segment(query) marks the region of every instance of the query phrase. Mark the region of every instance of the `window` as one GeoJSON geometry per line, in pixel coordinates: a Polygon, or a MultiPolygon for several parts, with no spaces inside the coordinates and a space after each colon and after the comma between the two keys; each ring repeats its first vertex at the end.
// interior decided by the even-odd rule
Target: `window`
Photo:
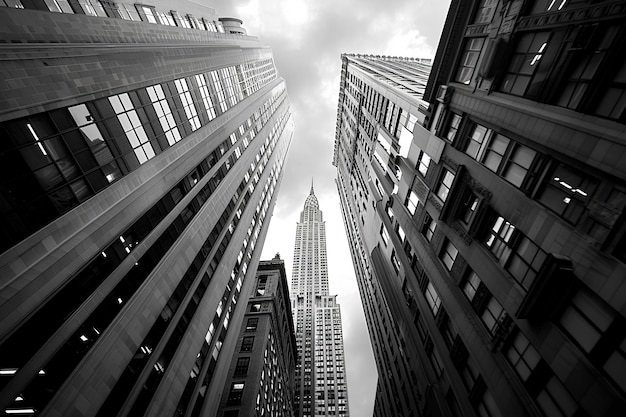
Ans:
{"type": "Polygon", "coordinates": [[[491,22],[497,6],[499,0],[482,0],[474,18],[474,23],[487,23],[491,22]]]}
{"type": "Polygon", "coordinates": [[[428,171],[429,166],[431,161],[431,158],[426,153],[422,151],[419,160],[418,165],[418,169],[421,174],[425,177],[428,171]]]}
{"type": "Polygon", "coordinates": [[[473,271],[471,271],[463,286],[463,292],[469,301],[473,301],[475,295],[482,281],[480,279],[477,274],[473,271]]]}
{"type": "Polygon", "coordinates": [[[400,269],[400,265],[399,260],[398,260],[396,255],[395,250],[392,250],[391,259],[392,265],[396,274],[398,274],[400,269]]]}
{"type": "Polygon", "coordinates": [[[115,112],[129,142],[132,147],[137,158],[140,164],[144,163],[155,156],[155,152],[147,136],[140,120],[127,93],[121,94],[109,97],[108,99],[115,112]]]}
{"type": "Polygon", "coordinates": [[[465,201],[461,209],[460,218],[466,225],[469,224],[472,219],[473,218],[478,206],[478,200],[477,196],[470,192],[466,196],[465,201]]]}
{"type": "Polygon", "coordinates": [[[462,116],[458,114],[452,113],[448,127],[445,137],[445,139],[451,143],[453,143],[457,133],[460,127],[461,119],[462,121],[462,116]]]}
{"type": "Polygon", "coordinates": [[[451,171],[445,169],[443,174],[436,194],[440,198],[442,202],[446,201],[454,180],[455,176],[451,171]]]}
{"type": "Polygon", "coordinates": [[[244,382],[233,382],[231,387],[227,401],[227,405],[237,405],[241,404],[242,395],[245,386],[244,382]]]}
{"type": "Polygon", "coordinates": [[[441,300],[436,290],[433,285],[429,282],[425,290],[425,297],[428,304],[434,316],[436,316],[440,309],[441,305],[441,300]]]}
{"type": "Polygon", "coordinates": [[[521,188],[535,158],[537,152],[527,147],[517,143],[514,144],[509,157],[502,169],[501,176],[515,186],[521,188]]]}
{"type": "Polygon", "coordinates": [[[435,220],[431,218],[432,217],[428,214],[427,213],[424,222],[424,226],[422,232],[425,237],[429,242],[432,241],[436,228],[437,224],[435,220]]]}
{"type": "Polygon", "coordinates": [[[452,270],[454,263],[458,254],[457,248],[447,239],[444,244],[440,254],[440,258],[448,271],[452,270]]]}
{"type": "Polygon", "coordinates": [[[174,81],[181,100],[183,105],[184,111],[190,123],[192,131],[196,130],[201,126],[194,103],[189,90],[187,82],[185,78],[181,78],[174,81]]]}
{"type": "Polygon", "coordinates": [[[484,43],[484,38],[470,38],[465,41],[465,46],[464,50],[457,73],[455,81],[465,84],[470,84],[484,43]]]}
{"type": "Polygon", "coordinates": [[[510,345],[506,351],[506,357],[508,361],[523,381],[527,381],[533,371],[538,364],[541,358],[538,352],[530,343],[523,333],[518,330],[510,345]]]}
{"type": "Polygon", "coordinates": [[[492,131],[484,126],[478,124],[474,124],[474,126],[469,135],[469,139],[465,147],[464,152],[472,158],[478,161],[482,160],[482,154],[485,146],[488,141],[488,137],[491,135],[492,131]]]}
{"type": "Polygon", "coordinates": [[[146,88],[148,94],[153,105],[161,126],[165,134],[168,144],[172,145],[181,140],[181,135],[174,119],[169,105],[162,88],[161,85],[157,84],[146,88]]]}
{"type": "Polygon", "coordinates": [[[241,347],[241,351],[252,351],[254,340],[254,336],[246,336],[244,337],[243,338],[241,347]]]}
{"type": "Polygon", "coordinates": [[[385,224],[381,225],[380,234],[382,238],[384,245],[387,246],[389,241],[389,235],[384,225],[385,224]]]}
{"type": "Polygon", "coordinates": [[[542,188],[537,197],[538,201],[572,224],[576,225],[585,211],[586,206],[597,187],[599,181],[580,170],[575,170],[563,164],[559,164],[543,182],[542,188]]]}
{"type": "Polygon", "coordinates": [[[491,332],[489,333],[495,334],[495,331],[500,320],[506,315],[505,311],[498,301],[492,296],[487,303],[486,307],[481,316],[481,319],[487,328],[491,332]]]}
{"type": "Polygon", "coordinates": [[[237,359],[237,361],[236,366],[234,372],[234,376],[237,377],[245,376],[247,374],[249,365],[250,359],[249,357],[241,357],[237,359]]]}
{"type": "Polygon", "coordinates": [[[215,108],[209,92],[206,79],[204,74],[199,74],[195,76],[195,77],[199,87],[202,98],[209,120],[213,120],[216,116],[215,108]]]}
{"type": "Polygon", "coordinates": [[[252,332],[256,331],[258,324],[258,318],[249,318],[247,321],[246,327],[245,330],[247,332],[252,332]]]}
{"type": "Polygon", "coordinates": [[[405,205],[412,216],[413,215],[414,215],[416,211],[417,206],[419,202],[418,196],[417,195],[413,190],[409,190],[409,192],[405,201],[405,205]]]}
{"type": "Polygon", "coordinates": [[[261,296],[265,295],[267,284],[267,278],[269,278],[265,275],[261,275],[263,276],[260,276],[257,282],[257,286],[255,296],[261,296]]]}
{"type": "Polygon", "coordinates": [[[494,222],[488,237],[485,243],[496,257],[501,265],[511,273],[518,283],[528,290],[541,266],[546,258],[546,253],[537,245],[531,240],[516,229],[514,225],[507,221],[499,215],[494,222]]]}
{"type": "Polygon", "coordinates": [[[556,51],[550,53],[550,60],[542,59],[548,51],[548,45],[550,32],[538,32],[536,33],[526,33],[521,35],[517,42],[514,54],[510,61],[509,66],[501,84],[500,91],[514,95],[534,97],[540,93],[539,89],[547,74],[545,70],[539,72],[537,68],[548,68],[556,51]]]}
{"type": "Polygon", "coordinates": [[[498,172],[500,164],[509,145],[510,141],[511,140],[499,134],[495,134],[491,139],[488,147],[483,158],[482,163],[493,172],[498,172]]]}
{"type": "Polygon", "coordinates": [[[141,7],[146,17],[148,22],[156,24],[157,22],[154,9],[150,7],[143,6],[141,7]]]}
{"type": "Polygon", "coordinates": [[[501,417],[502,415],[500,412],[492,395],[489,391],[485,391],[485,392],[480,402],[477,404],[476,409],[480,417],[501,417]]]}

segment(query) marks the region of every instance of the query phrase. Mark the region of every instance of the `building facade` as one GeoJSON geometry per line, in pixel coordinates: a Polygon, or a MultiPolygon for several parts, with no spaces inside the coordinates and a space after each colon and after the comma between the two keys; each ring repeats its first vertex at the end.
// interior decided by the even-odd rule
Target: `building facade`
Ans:
{"type": "Polygon", "coordinates": [[[276,70],[270,50],[245,32],[238,19],[217,19],[213,10],[185,0],[132,6],[113,2],[12,2],[0,9],[0,35],[2,42],[0,113],[2,184],[0,279],[0,409],[6,414],[53,416],[215,416],[238,335],[246,303],[236,304],[242,294],[252,293],[255,272],[280,183],[283,163],[293,134],[293,123],[284,82],[276,70]]]}
{"type": "Polygon", "coordinates": [[[407,157],[415,129],[425,117],[427,103],[422,100],[430,69],[430,60],[343,54],[335,148],[334,164],[337,168],[337,184],[346,231],[379,377],[374,411],[376,416],[419,415],[420,405],[415,387],[419,376],[426,372],[414,351],[410,327],[400,318],[405,308],[404,298],[394,290],[402,287],[402,282],[394,275],[402,247],[394,248],[390,233],[393,227],[382,225],[382,220],[387,218],[386,198],[396,193],[402,176],[396,161],[407,157]],[[394,263],[387,268],[384,264],[385,252],[393,255],[394,263]]]}
{"type": "Polygon", "coordinates": [[[296,329],[296,341],[298,353],[298,360],[296,368],[296,388],[295,399],[297,416],[348,416],[349,412],[340,308],[333,296],[329,295],[325,224],[312,184],[297,226],[294,250],[291,290],[291,301],[296,329]]]}
{"type": "Polygon", "coordinates": [[[295,369],[297,354],[287,278],[283,261],[277,257],[270,261],[260,261],[256,275],[253,290],[249,297],[244,318],[239,333],[238,340],[225,383],[218,416],[222,417],[255,416],[277,416],[294,417],[295,369]]]}
{"type": "MultiPolygon", "coordinates": [[[[625,229],[623,209],[626,204],[625,119],[626,98],[624,49],[626,22],[626,3],[611,1],[452,1],[424,97],[429,104],[423,122],[415,127],[408,155],[395,158],[396,181],[364,154],[366,171],[359,168],[359,154],[349,152],[344,133],[338,129],[338,181],[347,231],[362,240],[353,244],[353,257],[366,278],[377,279],[406,353],[421,366],[411,392],[419,407],[402,415],[503,416],[619,416],[626,407],[626,366],[624,313],[626,305],[625,229]],[[345,184],[351,180],[344,165],[361,171],[370,196],[361,222],[358,202],[345,184]]],[[[390,408],[377,398],[377,415],[392,415],[390,408]]],[[[378,288],[364,286],[364,303],[378,288]]],[[[342,75],[342,88],[346,90],[352,81],[342,75]]]]}

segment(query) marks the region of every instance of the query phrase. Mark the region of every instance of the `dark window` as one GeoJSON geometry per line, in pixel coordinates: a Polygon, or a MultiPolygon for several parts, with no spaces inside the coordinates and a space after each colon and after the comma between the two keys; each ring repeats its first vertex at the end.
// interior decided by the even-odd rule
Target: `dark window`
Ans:
{"type": "Polygon", "coordinates": [[[446,134],[445,135],[445,139],[451,143],[455,143],[454,142],[462,120],[462,116],[458,114],[452,113],[446,134]]]}
{"type": "Polygon", "coordinates": [[[443,203],[446,201],[453,183],[455,176],[455,174],[445,168],[441,177],[441,179],[436,193],[443,203]]]}
{"type": "Polygon", "coordinates": [[[588,175],[583,170],[575,170],[563,164],[558,164],[544,180],[542,187],[536,199],[561,217],[571,223],[576,225],[581,218],[586,209],[586,206],[589,202],[598,185],[598,180],[588,175]]]}
{"type": "Polygon", "coordinates": [[[249,357],[242,357],[237,359],[237,363],[235,368],[234,375],[235,377],[239,377],[247,375],[250,359],[249,357]]]}
{"type": "Polygon", "coordinates": [[[499,89],[503,92],[521,96],[528,96],[533,97],[537,96],[540,92],[541,83],[545,80],[551,62],[553,61],[558,45],[549,45],[550,32],[523,33],[518,39],[516,46],[505,75],[499,89]],[[549,54],[546,58],[545,54],[549,54]]]}
{"type": "Polygon", "coordinates": [[[247,322],[245,330],[247,332],[252,332],[256,331],[258,323],[258,318],[249,318],[247,321],[247,322]]]}
{"type": "Polygon", "coordinates": [[[431,241],[434,235],[436,228],[437,224],[435,220],[427,213],[425,216],[423,230],[422,228],[422,233],[429,242],[431,241]]]}
{"type": "Polygon", "coordinates": [[[474,23],[478,24],[483,23],[487,23],[491,22],[498,4],[498,0],[481,0],[480,5],[475,15],[474,23]]]}
{"type": "Polygon", "coordinates": [[[241,404],[241,400],[243,395],[243,391],[245,386],[244,382],[233,382],[229,393],[227,401],[227,405],[237,405],[241,404]]]}
{"type": "Polygon", "coordinates": [[[241,347],[241,351],[251,351],[253,348],[254,340],[254,336],[244,336],[242,342],[241,347]]]}
{"type": "Polygon", "coordinates": [[[484,38],[470,38],[465,40],[465,46],[457,72],[455,81],[465,84],[470,84],[484,43],[484,38]]]}
{"type": "Polygon", "coordinates": [[[524,288],[529,289],[535,277],[546,257],[546,253],[527,237],[517,230],[515,226],[499,215],[493,223],[485,243],[498,260],[501,265],[510,272],[513,276],[524,288]]]}
{"type": "Polygon", "coordinates": [[[458,250],[450,241],[446,240],[444,244],[440,253],[440,258],[443,263],[448,271],[451,271],[454,265],[454,263],[458,254],[458,250]]]}

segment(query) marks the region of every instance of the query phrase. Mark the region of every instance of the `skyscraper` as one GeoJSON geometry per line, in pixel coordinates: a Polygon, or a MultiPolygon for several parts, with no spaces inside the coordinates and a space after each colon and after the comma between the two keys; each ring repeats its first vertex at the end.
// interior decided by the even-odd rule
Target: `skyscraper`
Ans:
{"type": "Polygon", "coordinates": [[[405,306],[404,298],[394,292],[394,288],[402,288],[402,283],[395,275],[398,257],[404,252],[400,244],[394,249],[389,231],[393,228],[381,226],[381,218],[386,217],[388,196],[395,194],[402,176],[397,162],[408,155],[416,126],[424,119],[426,104],[422,99],[430,68],[430,60],[364,55],[343,54],[335,146],[334,164],[337,168],[337,184],[347,235],[379,376],[375,409],[376,415],[417,415],[420,400],[413,390],[418,377],[423,371],[406,334],[411,330],[396,317],[405,306]],[[386,255],[393,261],[388,271],[385,262],[386,255]]]}
{"type": "Polygon", "coordinates": [[[291,300],[296,330],[296,340],[298,352],[298,362],[296,368],[296,406],[297,416],[349,416],[349,411],[340,309],[334,296],[329,295],[325,224],[312,184],[297,225],[294,249],[291,295],[291,300]]]}
{"type": "Polygon", "coordinates": [[[249,298],[244,319],[239,330],[239,338],[226,380],[220,406],[219,417],[269,416],[294,417],[295,369],[297,354],[287,278],[284,262],[277,256],[269,261],[260,261],[256,275],[252,293],[249,298]]]}
{"type": "MultiPolygon", "coordinates": [[[[341,201],[377,362],[406,363],[410,380],[380,380],[375,416],[422,414],[450,416],[615,417],[626,410],[626,329],[625,323],[626,229],[626,145],[623,133],[626,120],[625,2],[607,1],[452,1],[425,93],[421,121],[415,125],[407,155],[394,156],[392,168],[381,166],[375,153],[382,145],[362,134],[362,119],[370,120],[368,106],[355,107],[359,113],[350,118],[350,102],[367,102],[370,87],[380,92],[379,82],[349,68],[342,75],[336,158],[341,201]],[[386,352],[377,346],[387,336],[400,341],[400,352],[386,352]],[[405,382],[416,408],[402,408],[405,382]],[[358,121],[359,135],[349,136],[349,121],[358,121]],[[387,332],[376,323],[390,319],[387,332]]],[[[390,133],[382,122],[390,112],[388,103],[374,130],[386,138],[390,133]]],[[[397,95],[403,95],[400,87],[390,85],[397,95]]]]}
{"type": "Polygon", "coordinates": [[[281,179],[282,167],[294,128],[284,81],[277,73],[270,50],[255,37],[247,36],[238,18],[217,19],[214,10],[191,1],[157,1],[156,6],[97,1],[14,2],[3,3],[28,9],[0,7],[0,36],[4,58],[0,63],[1,196],[0,321],[0,409],[7,414],[54,416],[215,416],[238,333],[247,303],[237,303],[242,294],[251,294],[256,268],[281,179]]]}

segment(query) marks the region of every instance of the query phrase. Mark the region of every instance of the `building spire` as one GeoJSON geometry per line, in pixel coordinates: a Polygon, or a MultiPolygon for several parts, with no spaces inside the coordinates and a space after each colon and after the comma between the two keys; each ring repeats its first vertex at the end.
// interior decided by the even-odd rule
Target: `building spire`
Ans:
{"type": "Polygon", "coordinates": [[[310,195],[314,195],[313,179],[313,178],[312,176],[311,185],[310,195]]]}

